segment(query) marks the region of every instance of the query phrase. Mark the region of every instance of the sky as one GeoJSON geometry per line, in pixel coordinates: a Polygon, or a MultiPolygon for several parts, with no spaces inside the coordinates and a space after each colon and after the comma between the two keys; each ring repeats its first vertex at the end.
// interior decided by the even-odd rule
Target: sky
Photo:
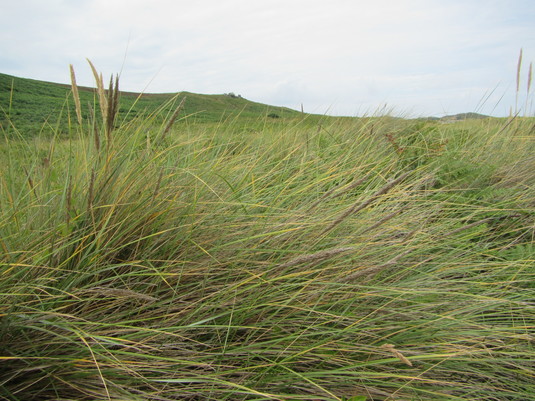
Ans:
{"type": "Polygon", "coordinates": [[[527,90],[529,65],[535,58],[535,1],[531,0],[321,0],[16,0],[0,0],[2,20],[0,27],[0,72],[21,77],[63,83],[70,83],[69,64],[73,64],[79,85],[94,86],[87,58],[106,76],[120,72],[121,90],[154,93],[187,91],[206,94],[235,93],[254,101],[320,114],[355,116],[389,113],[400,116],[440,116],[465,112],[477,112],[498,116],[507,116],[512,108],[526,115],[534,115],[533,95],[535,83],[527,90]],[[516,93],[517,67],[520,49],[523,53],[518,100],[516,93]]]}

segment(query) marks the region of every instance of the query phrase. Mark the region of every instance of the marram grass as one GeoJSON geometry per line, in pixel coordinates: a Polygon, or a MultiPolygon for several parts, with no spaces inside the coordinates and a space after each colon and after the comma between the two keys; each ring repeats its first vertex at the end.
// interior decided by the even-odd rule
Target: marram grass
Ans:
{"type": "MultiPolygon", "coordinates": [[[[214,125],[153,126],[150,115],[119,126],[109,114],[101,127],[94,119],[72,127],[71,139],[19,141],[6,139],[1,145],[0,208],[0,398],[7,400],[528,400],[535,394],[534,343],[534,142],[532,118],[512,122],[487,120],[446,125],[379,118],[271,121],[267,119],[246,124],[239,119],[214,125]]],[[[115,101],[113,85],[107,96],[99,85],[99,98],[115,101]]]]}

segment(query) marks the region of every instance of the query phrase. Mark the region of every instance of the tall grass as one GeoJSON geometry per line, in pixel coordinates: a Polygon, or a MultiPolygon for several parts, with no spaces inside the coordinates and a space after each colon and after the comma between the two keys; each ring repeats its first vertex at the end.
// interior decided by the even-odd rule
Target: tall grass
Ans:
{"type": "MultiPolygon", "coordinates": [[[[281,122],[268,118],[245,125],[240,118],[213,125],[184,124],[173,129],[174,114],[162,127],[155,127],[149,115],[124,124],[94,117],[73,128],[71,140],[3,141],[1,154],[3,169],[0,178],[0,319],[0,397],[7,400],[240,400],[525,400],[535,393],[534,370],[534,172],[532,119],[519,120],[518,124],[486,120],[445,125],[384,118],[317,120],[302,118],[281,122]]],[[[114,99],[115,84],[102,99],[114,99]]]]}

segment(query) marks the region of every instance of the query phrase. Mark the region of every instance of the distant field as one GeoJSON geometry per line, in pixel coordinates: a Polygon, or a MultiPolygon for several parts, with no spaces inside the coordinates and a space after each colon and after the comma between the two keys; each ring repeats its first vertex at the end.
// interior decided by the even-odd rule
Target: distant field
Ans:
{"type": "Polygon", "coordinates": [[[0,154],[0,398],[7,400],[327,400],[350,401],[438,400],[527,401],[535,395],[535,152],[534,118],[472,119],[448,124],[392,118],[327,118],[254,104],[238,97],[189,95],[183,109],[176,109],[182,97],[166,105],[171,97],[121,95],[117,114],[102,114],[100,103],[113,104],[113,92],[99,98],[92,90],[80,89],[79,124],[72,95],[68,87],[17,79],[1,75],[1,104],[4,111],[0,154]]]}
{"type": "MultiPolygon", "coordinates": [[[[0,124],[5,131],[15,126],[24,137],[40,134],[68,134],[74,115],[74,105],[70,96],[71,86],[15,77],[0,73],[0,124]]],[[[127,92],[120,92],[121,100],[118,121],[126,122],[136,117],[143,116],[147,117],[156,113],[157,123],[161,123],[167,114],[183,97],[187,97],[182,116],[189,116],[189,122],[218,122],[238,117],[257,119],[270,114],[273,118],[296,117],[300,112],[286,108],[276,107],[253,102],[232,94],[222,95],[203,95],[185,92],[170,94],[142,94],[127,92]]],[[[80,101],[83,106],[83,115],[87,118],[90,112],[87,106],[98,107],[93,88],[80,87],[80,101]]]]}

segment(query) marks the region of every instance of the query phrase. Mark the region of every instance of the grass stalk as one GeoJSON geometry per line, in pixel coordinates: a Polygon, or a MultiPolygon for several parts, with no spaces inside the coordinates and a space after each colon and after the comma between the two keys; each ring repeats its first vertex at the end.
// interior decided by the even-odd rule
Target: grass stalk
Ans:
{"type": "Polygon", "coordinates": [[[312,254],[304,255],[299,256],[279,265],[278,268],[286,268],[306,263],[309,264],[313,262],[320,262],[330,258],[337,255],[348,252],[355,249],[352,247],[343,247],[341,248],[331,249],[317,252],[312,254]]]}
{"type": "Polygon", "coordinates": [[[322,236],[329,232],[343,221],[350,215],[355,214],[364,209],[374,202],[380,197],[385,194],[396,185],[401,182],[409,176],[409,172],[405,172],[397,178],[389,182],[370,197],[370,198],[363,202],[358,202],[353,205],[341,214],[329,225],[319,234],[322,236]]]}
{"type": "Polygon", "coordinates": [[[93,74],[97,87],[97,91],[102,119],[103,117],[103,121],[107,121],[108,101],[105,92],[104,88],[104,84],[102,74],[99,75],[97,70],[91,61],[87,59],[88,64],[89,64],[93,74]]]}
{"type": "Polygon", "coordinates": [[[521,47],[517,64],[516,83],[515,105],[515,115],[519,114],[518,113],[518,99],[520,90],[521,74],[521,70],[523,54],[523,50],[521,47]]]}
{"type": "Polygon", "coordinates": [[[179,114],[183,108],[187,97],[183,97],[183,98],[169,119],[163,131],[162,136],[162,140],[164,140],[166,135],[169,133],[179,114]]]}
{"type": "Polygon", "coordinates": [[[82,123],[82,114],[79,94],[78,91],[78,87],[76,83],[76,79],[74,69],[72,64],[70,64],[70,65],[71,87],[75,105],[75,109],[78,123],[81,127],[82,123]]]}

